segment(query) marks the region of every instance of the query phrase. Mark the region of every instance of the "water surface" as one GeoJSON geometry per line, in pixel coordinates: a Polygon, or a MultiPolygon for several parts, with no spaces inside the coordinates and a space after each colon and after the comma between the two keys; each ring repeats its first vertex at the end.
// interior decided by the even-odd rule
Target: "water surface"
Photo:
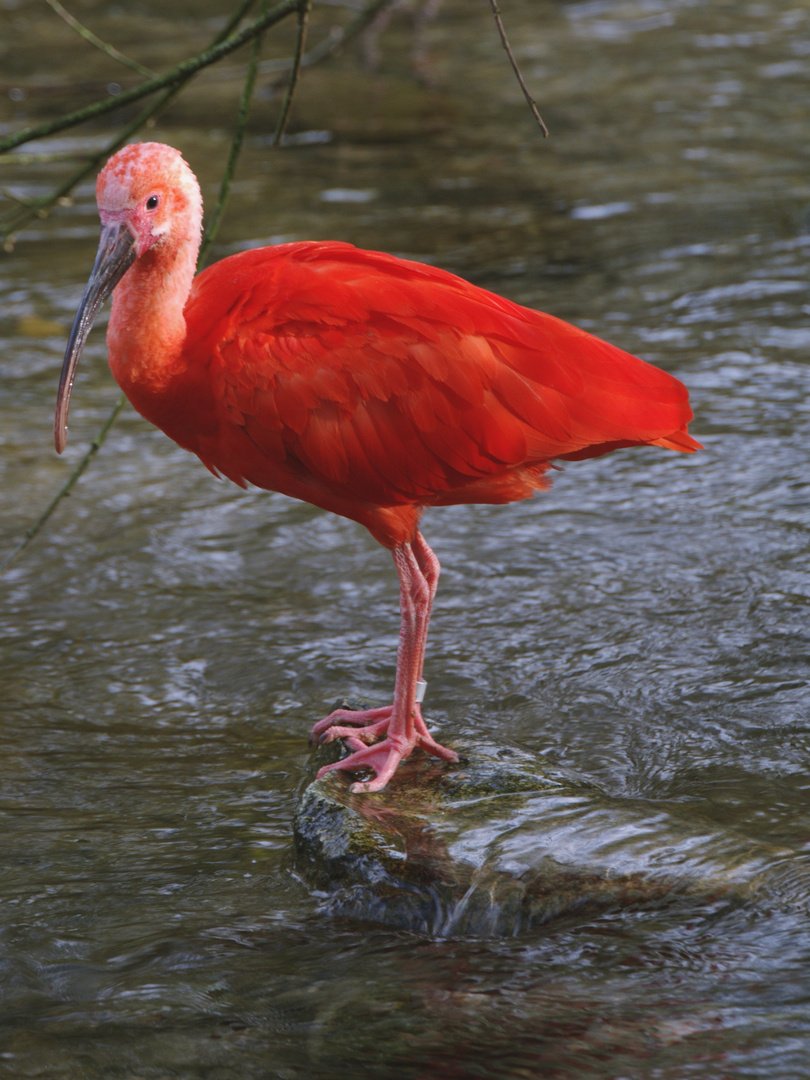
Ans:
{"type": "MultiPolygon", "coordinates": [[[[805,4],[632,0],[510,4],[506,12],[517,54],[553,135],[541,141],[512,78],[486,6],[446,0],[415,53],[407,11],[379,38],[379,70],[365,70],[354,52],[305,81],[285,151],[268,149],[277,105],[269,91],[259,99],[216,255],[282,239],[337,238],[434,262],[515,299],[567,318],[678,375],[691,388],[703,453],[689,457],[648,449],[567,466],[548,495],[510,508],[460,507],[427,513],[424,531],[445,566],[428,648],[429,712],[440,733],[538,749],[609,796],[719,832],[780,851],[755,903],[705,902],[567,920],[510,940],[439,939],[324,918],[291,863],[291,819],[308,771],[307,728],[343,693],[382,702],[391,695],[397,628],[395,576],[389,558],[358,526],[289,500],[222,484],[128,409],[93,466],[47,531],[0,582],[2,757],[0,761],[0,1066],[16,1077],[516,1077],[800,1077],[810,1056],[808,881],[809,714],[807,405],[810,11],[805,4]]],[[[52,408],[65,337],[94,256],[98,226],[89,182],[71,205],[26,228],[0,266],[0,541],[9,551],[84,451],[116,399],[100,332],[91,338],[73,397],[69,450],[58,460],[51,447],[52,408]]],[[[0,124],[39,119],[129,77],[26,2],[1,11],[8,87],[0,124]]],[[[149,134],[182,147],[212,203],[240,88],[239,60],[201,79],[149,134]]],[[[215,31],[190,11],[141,4],[135,15],[101,4],[83,14],[98,32],[160,71],[215,31]]],[[[33,161],[4,168],[4,186],[22,199],[44,192],[71,164],[33,161]]],[[[76,153],[101,143],[106,127],[66,133],[39,149],[76,153]]]]}

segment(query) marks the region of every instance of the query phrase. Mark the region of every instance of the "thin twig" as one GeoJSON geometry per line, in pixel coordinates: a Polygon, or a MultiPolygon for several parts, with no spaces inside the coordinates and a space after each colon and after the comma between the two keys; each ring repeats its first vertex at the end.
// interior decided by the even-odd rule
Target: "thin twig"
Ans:
{"type": "Polygon", "coordinates": [[[101,100],[56,119],[19,131],[0,140],[0,153],[4,153],[31,140],[51,135],[85,121],[132,103],[160,90],[181,83],[204,68],[213,64],[250,41],[265,30],[298,9],[300,0],[282,0],[276,6],[227,39],[182,62],[162,75],[149,80],[112,98],[101,100]]]}
{"type": "Polygon", "coordinates": [[[304,59],[304,66],[309,66],[335,54],[345,45],[369,26],[380,11],[396,2],[396,0],[371,0],[354,19],[332,36],[310,51],[304,59]]]}
{"type": "Polygon", "coordinates": [[[214,39],[212,44],[216,44],[227,38],[254,4],[257,0],[243,0],[243,2],[230,18],[223,29],[214,39]]]}
{"type": "Polygon", "coordinates": [[[145,66],[123,54],[113,46],[105,42],[82,24],[69,12],[62,5],[58,0],[46,0],[50,7],[74,30],[84,39],[102,51],[111,58],[147,78],[153,78],[156,74],[145,66]]]}
{"type": "Polygon", "coordinates": [[[275,147],[279,145],[285,133],[295,92],[299,78],[303,59],[310,14],[312,6],[312,0],[301,0],[298,16],[298,32],[295,53],[293,57],[291,70],[285,97],[274,136],[271,145],[275,147]]]}
{"type": "Polygon", "coordinates": [[[262,38],[260,34],[253,41],[244,86],[240,100],[236,124],[227,163],[223,175],[216,205],[207,225],[200,247],[198,258],[198,268],[204,265],[205,256],[217,233],[229,194],[231,183],[242,146],[250,105],[254,91],[262,38]]]}
{"type": "MultiPolygon", "coordinates": [[[[345,27],[333,30],[324,40],[303,55],[301,61],[302,67],[307,68],[332,56],[368,27],[380,11],[396,2],[396,0],[371,0],[345,27]]],[[[261,74],[278,72],[287,73],[295,62],[291,59],[277,61],[268,61],[261,65],[261,74]]]]}
{"type": "Polygon", "coordinates": [[[508,40],[502,20],[497,0],[489,0],[503,46],[507,54],[516,77],[531,111],[540,127],[544,137],[549,137],[549,131],[539,112],[538,108],[527,87],[508,40]]]}
{"type": "Polygon", "coordinates": [[[23,538],[12,552],[0,565],[0,574],[6,571],[17,559],[41,530],[63,498],[67,496],[100,448],[117,417],[126,402],[126,398],[121,395],[108,418],[84,455],[80,460],[65,483],[40,516],[25,533],[23,538]]]}
{"type": "Polygon", "coordinates": [[[1,187],[0,190],[0,196],[14,202],[27,209],[32,205],[31,200],[20,196],[15,195],[12,191],[5,187],[1,187]]]}
{"type": "Polygon", "coordinates": [[[62,162],[71,162],[75,161],[83,156],[79,150],[67,151],[15,152],[9,155],[1,155],[0,164],[26,165],[39,164],[50,164],[62,162]]]}

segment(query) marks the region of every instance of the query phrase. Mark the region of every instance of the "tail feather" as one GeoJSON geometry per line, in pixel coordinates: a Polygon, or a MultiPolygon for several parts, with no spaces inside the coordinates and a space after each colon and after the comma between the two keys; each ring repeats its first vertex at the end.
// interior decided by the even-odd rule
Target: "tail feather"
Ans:
{"type": "Polygon", "coordinates": [[[667,436],[651,441],[649,445],[653,445],[686,453],[692,453],[703,448],[702,444],[698,442],[683,428],[667,436]]]}

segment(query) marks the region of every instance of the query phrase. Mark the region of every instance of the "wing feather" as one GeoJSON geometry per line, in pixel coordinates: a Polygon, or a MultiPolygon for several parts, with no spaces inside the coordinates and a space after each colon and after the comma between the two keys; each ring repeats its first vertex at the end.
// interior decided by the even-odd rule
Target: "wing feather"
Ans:
{"type": "Polygon", "coordinates": [[[197,278],[186,312],[189,329],[189,364],[208,365],[220,426],[219,445],[206,444],[206,463],[231,476],[239,472],[247,480],[317,501],[317,491],[331,492],[330,498],[371,506],[454,501],[453,492],[484,498],[490,477],[492,498],[522,497],[541,483],[546,463],[553,459],[593,456],[617,445],[655,443],[689,451],[696,445],[685,432],[691,415],[685,390],[675,378],[556,318],[518,306],[435,268],[339,244],[296,244],[245,252],[218,263],[197,278]],[[239,431],[255,450],[247,453],[239,431]]]}

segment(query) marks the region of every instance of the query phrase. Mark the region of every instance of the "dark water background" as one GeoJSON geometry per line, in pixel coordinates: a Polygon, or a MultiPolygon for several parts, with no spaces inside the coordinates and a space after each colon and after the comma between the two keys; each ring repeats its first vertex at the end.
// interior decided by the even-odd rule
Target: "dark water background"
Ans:
{"type": "MultiPolygon", "coordinates": [[[[216,255],[279,239],[336,238],[437,263],[526,304],[556,313],[675,373],[691,387],[703,453],[689,458],[650,449],[568,466],[548,495],[510,508],[460,507],[426,514],[425,531],[444,566],[428,652],[429,712],[440,733],[538,749],[611,797],[649,803],[651,830],[662,813],[772,851],[767,886],[751,903],[724,900],[571,919],[510,940],[440,940],[324,918],[291,864],[291,817],[309,770],[307,728],[344,692],[382,703],[391,695],[397,627],[395,577],[388,558],[358,526],[290,500],[224,485],[129,410],[54,523],[0,583],[0,1072],[18,1078],[489,1077],[697,1078],[810,1076],[808,488],[808,459],[810,3],[772,0],[516,0],[502,5],[523,69],[553,134],[541,141],[514,82],[485,4],[448,0],[418,36],[406,4],[378,40],[378,71],[368,71],[356,49],[306,78],[284,151],[269,150],[278,101],[263,86],[216,255]]],[[[90,182],[71,205],[25,229],[0,265],[0,552],[8,552],[65,478],[117,398],[99,331],[89,344],[74,396],[69,451],[59,460],[50,445],[53,403],[65,337],[95,253],[97,221],[90,182]]],[[[0,121],[7,129],[95,99],[113,79],[129,86],[130,75],[80,41],[43,4],[6,0],[0,7],[0,121]]],[[[211,38],[220,5],[149,3],[135,7],[86,2],[74,12],[120,48],[160,71],[211,38]]],[[[148,135],[181,147],[213,203],[240,87],[241,57],[200,78],[148,135]]],[[[19,199],[42,193],[73,163],[25,158],[3,166],[3,188],[19,199]]],[[[102,144],[112,122],[23,149],[74,154],[102,144]]],[[[266,57],[285,54],[290,28],[268,38],[266,57]]],[[[316,9],[316,33],[329,24],[330,8],[316,9]]],[[[672,847],[672,875],[689,854],[672,847]]]]}

